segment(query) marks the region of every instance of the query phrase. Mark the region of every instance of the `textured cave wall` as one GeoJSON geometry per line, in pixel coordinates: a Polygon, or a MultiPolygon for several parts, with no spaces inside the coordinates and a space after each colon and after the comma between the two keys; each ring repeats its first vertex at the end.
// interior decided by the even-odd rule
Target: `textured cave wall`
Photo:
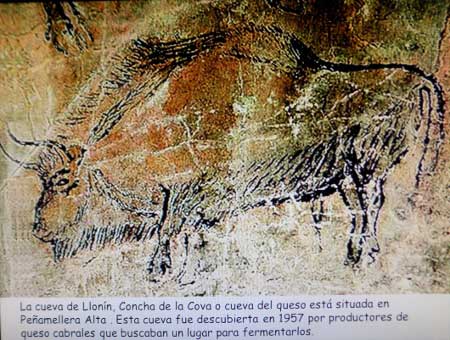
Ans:
{"type": "MultiPolygon", "coordinates": [[[[450,292],[450,147],[446,137],[436,173],[426,177],[419,189],[414,189],[414,175],[420,151],[420,139],[412,142],[411,151],[393,171],[386,184],[386,202],[381,213],[379,236],[381,251],[376,263],[356,269],[344,265],[349,219],[346,209],[335,194],[324,201],[325,216],[319,237],[313,224],[309,204],[287,203],[278,207],[258,208],[224,222],[214,229],[192,235],[192,250],[184,270],[182,239],[177,240],[173,252],[174,267],[171,273],[151,281],[143,268],[154,244],[126,244],[92,252],[85,252],[60,263],[54,263],[50,249],[31,235],[34,208],[41,188],[35,175],[0,157],[1,203],[0,291],[3,296],[182,295],[231,295],[325,293],[361,293],[450,292]]],[[[94,71],[108,68],[109,59],[132,38],[151,36],[165,40],[188,37],[249,22],[261,25],[276,25],[295,35],[325,60],[352,63],[390,62],[414,64],[436,74],[447,95],[449,90],[449,10],[446,1],[399,1],[393,4],[382,1],[317,1],[262,1],[202,1],[88,2],[78,6],[85,19],[84,26],[93,36],[83,51],[66,36],[59,37],[69,53],[65,55],[44,39],[46,28],[46,15],[40,3],[0,4],[0,78],[0,138],[18,158],[33,158],[32,151],[25,152],[6,141],[6,122],[14,133],[24,139],[45,139],[55,133],[53,128],[94,71]]],[[[339,99],[338,90],[350,82],[363,88],[384,79],[394,95],[405,93],[408,83],[397,74],[378,73],[372,78],[362,75],[322,75],[316,78],[306,75],[295,85],[282,73],[272,71],[248,61],[240,62],[213,54],[206,56],[201,65],[188,65],[148,103],[131,113],[120,129],[115,130],[91,151],[92,162],[102,164],[105,173],[117,183],[144,193],[149,183],[182,181],[203,167],[246,164],[255,159],[300,146],[335,128],[324,118],[319,123],[315,114],[322,90],[332,98],[339,99]],[[304,120],[300,124],[285,111],[283,97],[303,95],[304,120]],[[204,142],[194,150],[188,147],[172,148],[186,142],[191,132],[204,142]],[[154,152],[142,159],[142,149],[154,152]],[[196,106],[209,109],[199,113],[196,106]],[[191,86],[191,92],[181,92],[191,86]]],[[[78,138],[84,133],[82,127],[67,132],[78,138]]]]}

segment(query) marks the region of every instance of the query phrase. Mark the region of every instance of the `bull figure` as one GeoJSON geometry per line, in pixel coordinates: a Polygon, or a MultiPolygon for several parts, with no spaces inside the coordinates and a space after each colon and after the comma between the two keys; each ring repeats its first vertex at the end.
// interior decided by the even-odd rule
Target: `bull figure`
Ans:
{"type": "MultiPolygon", "coordinates": [[[[412,65],[400,64],[379,64],[357,65],[333,63],[321,59],[296,37],[277,28],[248,25],[227,30],[208,33],[192,38],[166,42],[150,38],[133,39],[111,62],[105,73],[95,73],[70,105],[67,112],[55,130],[57,138],[40,141],[22,141],[10,133],[12,141],[24,147],[39,147],[37,161],[19,161],[0,144],[2,151],[7,157],[27,170],[34,171],[40,178],[42,191],[35,207],[33,233],[38,239],[51,245],[55,262],[72,257],[81,251],[102,248],[106,245],[157,239],[157,247],[149,259],[147,269],[151,273],[164,273],[172,267],[171,242],[181,234],[187,250],[190,232],[213,228],[227,219],[257,207],[270,205],[277,206],[287,202],[319,202],[328,196],[338,194],[349,211],[351,222],[345,264],[356,265],[364,261],[373,262],[380,249],[377,240],[378,218],[385,199],[383,190],[389,173],[406,155],[410,147],[409,126],[415,121],[415,130],[424,137],[417,168],[416,187],[425,174],[432,173],[438,160],[440,146],[444,137],[444,102],[442,89],[435,77],[412,65]],[[333,129],[311,141],[269,157],[260,158],[239,167],[220,169],[213,167],[203,169],[184,181],[149,183],[145,194],[141,195],[114,183],[95,162],[90,161],[92,150],[120,128],[120,122],[141,103],[151,100],[161,88],[185,69],[211,59],[217,63],[228,61],[246,61],[282,74],[289,83],[300,83],[302,79],[345,73],[386,71],[393,70],[404,74],[409,84],[415,78],[417,85],[411,92],[418,103],[411,106],[407,100],[392,100],[367,122],[359,117],[333,129]],[[103,217],[110,214],[117,219],[110,221],[103,217]],[[408,111],[418,111],[418,117],[408,111]]],[[[294,118],[299,114],[298,104],[302,98],[285,98],[287,112],[294,118]]],[[[217,67],[210,72],[227,73],[217,67]]],[[[313,212],[316,220],[321,213],[313,212]]]]}

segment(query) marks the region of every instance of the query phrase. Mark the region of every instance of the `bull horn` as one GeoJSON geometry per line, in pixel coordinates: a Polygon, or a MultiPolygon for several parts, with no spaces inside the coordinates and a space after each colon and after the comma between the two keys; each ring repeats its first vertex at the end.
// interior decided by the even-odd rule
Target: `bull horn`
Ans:
{"type": "Polygon", "coordinates": [[[64,145],[52,140],[48,140],[30,141],[26,141],[20,140],[13,134],[9,128],[8,126],[7,128],[8,134],[13,141],[17,144],[24,146],[39,146],[54,147],[66,152],[66,148],[64,145]]]}
{"type": "Polygon", "coordinates": [[[67,150],[65,146],[64,145],[52,140],[27,141],[21,140],[14,135],[9,128],[9,126],[7,126],[7,130],[8,134],[12,141],[19,145],[24,146],[32,146],[37,147],[42,146],[46,147],[50,149],[54,149],[56,153],[61,159],[63,162],[67,157],[67,150]]]}
{"type": "Polygon", "coordinates": [[[37,164],[35,163],[30,163],[18,160],[9,154],[9,153],[1,143],[0,144],[0,149],[5,156],[11,161],[26,169],[30,170],[39,171],[39,168],[37,164]]]}

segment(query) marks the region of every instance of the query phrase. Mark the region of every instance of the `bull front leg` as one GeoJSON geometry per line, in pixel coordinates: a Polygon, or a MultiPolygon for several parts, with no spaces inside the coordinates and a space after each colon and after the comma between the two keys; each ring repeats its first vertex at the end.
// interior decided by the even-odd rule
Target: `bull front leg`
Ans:
{"type": "Polygon", "coordinates": [[[149,226],[144,238],[149,240],[156,238],[156,245],[154,250],[148,259],[146,269],[149,274],[165,274],[172,268],[171,252],[172,226],[173,222],[168,217],[171,195],[171,189],[159,183],[159,190],[151,190],[155,195],[150,198],[143,198],[119,188],[110,181],[107,180],[100,169],[89,170],[89,179],[91,186],[103,197],[109,202],[114,209],[127,213],[129,217],[137,218],[149,226]]]}
{"type": "Polygon", "coordinates": [[[170,196],[170,189],[167,188],[161,185],[163,196],[163,201],[160,219],[156,230],[157,244],[154,252],[149,258],[147,262],[147,272],[150,274],[157,274],[164,275],[172,268],[171,247],[171,233],[170,222],[167,218],[169,208],[170,196]]]}
{"type": "Polygon", "coordinates": [[[163,275],[167,273],[172,267],[172,262],[170,248],[171,250],[170,243],[170,236],[166,233],[158,234],[158,238],[156,248],[152,255],[150,255],[147,264],[147,270],[148,274],[158,274],[163,275]]]}
{"type": "Polygon", "coordinates": [[[349,211],[351,220],[350,224],[349,237],[347,243],[347,252],[345,264],[355,266],[367,260],[367,264],[373,263],[380,250],[377,234],[377,228],[381,209],[384,203],[384,194],[383,192],[384,178],[377,178],[364,185],[357,181],[350,181],[339,188],[339,193],[345,205],[349,211]]]}

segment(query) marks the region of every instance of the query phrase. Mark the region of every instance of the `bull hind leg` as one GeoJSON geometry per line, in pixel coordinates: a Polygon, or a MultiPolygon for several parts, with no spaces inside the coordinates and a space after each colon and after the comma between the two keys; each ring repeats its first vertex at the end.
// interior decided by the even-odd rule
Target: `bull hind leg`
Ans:
{"type": "Polygon", "coordinates": [[[339,188],[339,193],[350,214],[351,221],[348,241],[346,246],[347,252],[345,264],[355,266],[359,265],[362,261],[366,261],[368,265],[374,262],[380,250],[377,234],[377,229],[380,211],[384,203],[384,195],[383,190],[384,178],[378,178],[365,185],[359,185],[353,182],[348,184],[346,188],[342,187],[339,188]]]}
{"type": "Polygon", "coordinates": [[[319,245],[319,249],[320,253],[323,250],[322,245],[321,230],[322,232],[322,223],[325,216],[324,211],[324,202],[322,198],[321,198],[317,200],[313,200],[310,204],[311,215],[312,221],[312,225],[316,234],[318,241],[319,245]]]}
{"type": "Polygon", "coordinates": [[[353,139],[342,155],[345,165],[346,180],[340,184],[338,190],[346,206],[350,212],[351,222],[349,239],[347,243],[347,264],[356,265],[363,259],[367,259],[369,264],[374,262],[377,254],[380,250],[377,237],[377,230],[380,211],[384,204],[385,199],[384,192],[384,185],[389,173],[401,160],[405,156],[406,152],[404,126],[399,117],[394,115],[396,106],[386,112],[392,116],[380,123],[375,131],[369,134],[367,130],[364,131],[364,137],[360,138],[357,145],[353,139]]]}

